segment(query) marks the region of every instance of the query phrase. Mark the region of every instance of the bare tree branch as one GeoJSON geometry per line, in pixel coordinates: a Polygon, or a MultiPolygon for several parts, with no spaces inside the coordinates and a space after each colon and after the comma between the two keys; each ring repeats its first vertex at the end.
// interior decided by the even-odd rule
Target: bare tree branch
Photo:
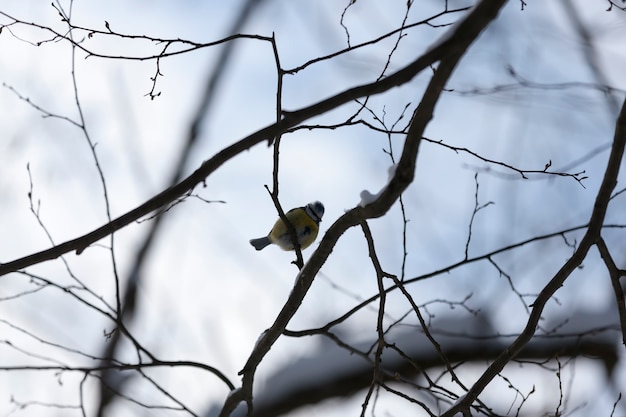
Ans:
{"type": "Polygon", "coordinates": [[[504,351],[498,356],[470,389],[464,397],[443,413],[441,417],[451,417],[460,412],[468,411],[472,404],[486,387],[523,348],[533,337],[545,306],[548,301],[577,267],[582,263],[591,247],[599,241],[603,224],[611,194],[617,183],[617,177],[622,159],[626,142],[626,102],[625,100],[616,124],[615,134],[609,159],[603,180],[597,195],[587,231],[582,239],[578,248],[570,258],[541,291],[534,302],[528,322],[520,336],[504,351]]]}
{"type": "MultiPolygon", "coordinates": [[[[239,154],[264,141],[270,141],[278,135],[313,117],[324,113],[359,98],[382,93],[392,88],[406,83],[423,70],[443,58],[455,53],[465,42],[457,36],[444,39],[434,47],[427,51],[410,64],[381,80],[351,88],[328,98],[298,110],[284,113],[283,117],[279,122],[271,124],[253,133],[216,153],[213,157],[203,162],[199,168],[183,180],[159,193],[141,205],[106,224],[80,237],[63,243],[48,249],[0,265],[0,276],[35,264],[54,259],[71,251],[81,254],[91,244],[117,231],[131,223],[169,203],[191,190],[197,185],[204,182],[207,177],[225,163],[239,154]]],[[[457,27],[455,32],[467,29],[467,25],[457,27]]]]}
{"type": "Polygon", "coordinates": [[[608,270],[616,301],[622,334],[622,343],[626,348],[626,305],[622,285],[621,287],[620,278],[626,276],[626,271],[618,269],[603,238],[600,238],[597,243],[597,246],[601,256],[608,270]]]}
{"type": "MultiPolygon", "coordinates": [[[[200,101],[194,113],[183,145],[168,182],[169,186],[175,186],[181,179],[190,157],[200,135],[200,127],[207,115],[214,99],[216,90],[233,53],[235,43],[226,43],[215,63],[215,67],[208,71],[208,75],[203,93],[200,97],[200,101]]],[[[118,302],[118,326],[124,328],[134,317],[138,298],[137,291],[143,279],[144,269],[153,246],[164,223],[164,216],[158,214],[150,224],[150,228],[138,248],[132,264],[123,294],[123,300],[118,302]]],[[[103,382],[100,386],[100,403],[97,408],[99,416],[103,416],[105,411],[113,398],[113,393],[122,389],[122,385],[130,379],[118,380],[122,383],[115,387],[115,378],[111,376],[111,370],[105,368],[101,377],[103,382]]],[[[244,3],[230,29],[230,34],[239,32],[251,16],[254,9],[262,4],[263,0],[249,0],[244,3]]],[[[123,331],[114,331],[109,342],[104,347],[103,364],[111,363],[114,359],[119,348],[123,331]]],[[[121,298],[119,285],[116,292],[118,300],[121,298]]],[[[153,82],[153,91],[156,80],[156,75],[153,82]]]]}
{"type": "Polygon", "coordinates": [[[505,0],[483,0],[461,21],[452,30],[450,35],[407,67],[378,82],[385,84],[402,73],[413,71],[424,58],[439,60],[439,64],[414,114],[405,142],[403,151],[393,178],[373,202],[363,207],[359,206],[348,211],[331,225],[315,252],[298,275],[294,289],[271,327],[261,336],[244,367],[240,372],[242,376],[242,388],[231,393],[226,400],[220,416],[225,417],[230,415],[240,402],[246,402],[250,414],[253,409],[252,397],[254,376],[258,365],[285,329],[288,323],[300,306],[317,273],[330,254],[339,237],[349,228],[358,225],[364,219],[383,216],[413,180],[418,149],[423,133],[431,118],[438,99],[454,69],[465,52],[486,26],[495,19],[505,0]],[[446,53],[437,52],[442,45],[446,46],[446,53]]]}

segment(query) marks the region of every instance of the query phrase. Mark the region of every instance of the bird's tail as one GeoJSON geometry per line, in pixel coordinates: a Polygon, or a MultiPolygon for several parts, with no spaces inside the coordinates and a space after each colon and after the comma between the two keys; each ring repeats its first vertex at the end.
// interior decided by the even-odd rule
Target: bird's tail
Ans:
{"type": "Polygon", "coordinates": [[[267,246],[271,244],[271,243],[270,239],[266,236],[261,238],[253,239],[250,240],[250,244],[257,250],[261,250],[267,246]]]}

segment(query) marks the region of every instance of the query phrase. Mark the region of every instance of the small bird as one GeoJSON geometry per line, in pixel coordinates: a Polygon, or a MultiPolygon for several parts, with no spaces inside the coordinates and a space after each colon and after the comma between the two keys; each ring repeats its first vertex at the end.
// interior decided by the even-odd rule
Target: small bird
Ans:
{"type": "MultiPolygon", "coordinates": [[[[304,249],[311,245],[316,239],[319,229],[319,225],[325,210],[323,205],[320,201],[315,201],[304,206],[289,210],[286,214],[286,218],[294,227],[300,248],[304,249]]],[[[284,250],[294,250],[292,238],[288,228],[284,222],[279,218],[276,222],[267,236],[260,238],[250,240],[250,244],[257,250],[261,250],[271,244],[276,244],[284,250]]]]}

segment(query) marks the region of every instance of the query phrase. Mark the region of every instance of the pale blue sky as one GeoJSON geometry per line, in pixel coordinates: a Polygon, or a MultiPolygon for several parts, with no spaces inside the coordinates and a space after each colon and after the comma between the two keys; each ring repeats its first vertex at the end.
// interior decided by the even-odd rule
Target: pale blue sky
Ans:
{"type": "MultiPolygon", "coordinates": [[[[264,185],[271,185],[272,150],[262,143],[224,165],[194,191],[207,200],[224,200],[227,204],[207,204],[193,197],[170,211],[140,289],[139,320],[133,332],[162,359],[195,359],[217,367],[238,385],[238,374],[260,333],[272,323],[290,291],[296,274],[291,255],[273,247],[256,253],[247,240],[266,234],[277,216],[264,185]]],[[[595,82],[584,60],[582,44],[557,2],[531,2],[520,12],[520,2],[512,1],[461,62],[425,136],[528,170],[563,167],[612,139],[614,118],[602,93],[589,87],[561,89],[519,88],[478,96],[461,93],[515,82],[506,69],[510,65],[524,78],[536,83],[595,82]]],[[[495,202],[477,214],[469,254],[473,256],[538,235],[586,223],[608,154],[606,150],[571,170],[586,171],[585,189],[571,178],[512,180],[517,173],[424,141],[418,157],[416,180],[404,196],[408,218],[406,275],[411,278],[462,260],[475,193],[474,173],[480,169],[480,203],[495,202]]],[[[110,60],[76,54],[78,89],[87,124],[106,177],[112,214],[118,217],[164,188],[217,48],[207,48],[161,61],[156,100],[147,98],[156,61],[110,60]]],[[[5,87],[0,90],[0,151],[5,157],[0,170],[0,234],[0,263],[49,247],[49,242],[29,210],[29,180],[26,164],[30,164],[35,202],[40,201],[40,217],[57,243],[80,236],[106,222],[101,185],[82,132],[63,120],[44,118],[5,87]]],[[[320,199],[326,208],[320,236],[346,210],[358,204],[363,189],[376,193],[385,185],[390,161],[386,135],[358,126],[300,131],[282,137],[279,196],[286,209],[320,199]]],[[[240,39],[187,170],[188,174],[224,147],[271,123],[275,117],[276,72],[270,43],[240,39]]],[[[113,31],[206,42],[223,37],[239,2],[74,1],[75,25],[104,29],[105,19],[113,31]]],[[[339,18],[346,2],[269,2],[256,11],[244,32],[269,36],[274,32],[283,68],[291,68],[346,47],[346,35],[339,18]]],[[[69,70],[70,48],[66,42],[49,42],[37,47],[19,40],[5,29],[0,36],[0,81],[54,114],[77,118],[69,70]]],[[[341,238],[289,328],[300,329],[322,325],[378,291],[362,231],[355,227],[341,238]]],[[[47,290],[0,304],[0,317],[48,340],[98,355],[110,322],[59,292],[47,290]]],[[[522,304],[493,267],[482,262],[410,286],[418,304],[438,299],[458,301],[473,293],[468,306],[488,312],[502,333],[518,332],[526,318],[522,304]]],[[[284,79],[283,107],[292,111],[379,76],[396,38],[333,60],[323,61],[284,79]]],[[[496,257],[524,293],[537,293],[572,252],[561,238],[496,257]]],[[[624,52],[620,48],[626,14],[600,3],[585,5],[584,20],[596,38],[601,66],[611,87],[624,90],[624,52]]],[[[598,311],[614,301],[606,273],[594,249],[584,269],[573,275],[546,313],[557,315],[581,308],[598,311]]],[[[77,375],[63,374],[63,387],[51,375],[0,373],[0,392],[14,392],[17,399],[76,403],[77,375]]],[[[382,7],[374,0],[359,0],[345,15],[353,45],[380,35],[400,24],[406,2],[398,1],[382,7]]],[[[227,390],[209,374],[164,370],[150,372],[200,414],[212,399],[220,403],[227,390]]],[[[114,303],[110,256],[98,244],[78,257],[69,253],[66,258],[76,275],[110,303],[114,303]]],[[[431,74],[426,71],[408,85],[370,99],[368,106],[391,126],[408,103],[412,103],[400,126],[405,126],[431,74]]],[[[370,221],[384,269],[399,275],[402,258],[402,219],[397,205],[386,218],[370,221]]],[[[256,379],[260,390],[272,370],[311,350],[320,342],[304,339],[283,339],[271,350],[256,379]]],[[[408,32],[395,53],[388,72],[397,70],[445,33],[446,28],[421,27],[408,32]]],[[[23,20],[52,25],[62,33],[65,27],[49,3],[0,0],[0,10],[23,20]]],[[[98,35],[84,40],[84,46],[115,55],[155,55],[164,47],[147,41],[107,40],[98,35]]],[[[138,223],[116,234],[117,266],[123,277],[149,223],[138,223]]],[[[54,351],[3,326],[3,331],[25,348],[72,363],[93,363],[66,353],[54,351]]],[[[376,310],[364,311],[341,330],[360,338],[375,337],[376,310]]],[[[349,401],[313,409],[320,415],[359,415],[362,394],[349,401]]],[[[61,262],[55,260],[28,270],[66,284],[72,283],[61,262]]],[[[25,276],[3,276],[0,299],[30,287],[25,276]]],[[[308,123],[337,124],[359,107],[353,102],[308,123]]],[[[36,29],[13,26],[14,35],[33,42],[50,38],[36,29]]],[[[625,262],[621,232],[606,233],[617,261],[625,262]]],[[[397,302],[386,305],[390,322],[411,309],[397,294],[397,302]]],[[[437,1],[412,10],[409,23],[441,10],[437,1]]],[[[376,410],[403,413],[415,408],[388,398],[376,410]]],[[[468,316],[468,312],[438,303],[429,307],[438,314],[468,316]]],[[[602,398],[584,410],[606,414],[615,398],[602,398]]],[[[0,356],[19,364],[29,359],[2,345],[0,356]]],[[[136,384],[133,393],[148,399],[159,398],[143,384],[136,384]]],[[[136,407],[123,402],[114,415],[139,415],[136,407]]],[[[612,221],[624,223],[619,197],[610,213],[612,221]]],[[[16,408],[5,394],[0,400],[0,416],[16,408]]],[[[49,408],[31,407],[24,416],[52,415],[49,408]]],[[[538,397],[531,407],[556,406],[553,399],[538,397]]],[[[576,372],[594,376],[596,371],[586,362],[576,372]]],[[[404,138],[393,137],[394,153],[398,157],[404,138]]],[[[576,378],[572,393],[589,389],[576,378]]],[[[514,376],[521,386],[529,382],[522,371],[514,376]]],[[[480,369],[467,369],[464,375],[470,382],[480,369]]],[[[374,123],[369,112],[360,116],[374,123]]],[[[451,9],[465,3],[449,2],[451,9]]],[[[581,232],[567,237],[580,240],[581,232]]]]}

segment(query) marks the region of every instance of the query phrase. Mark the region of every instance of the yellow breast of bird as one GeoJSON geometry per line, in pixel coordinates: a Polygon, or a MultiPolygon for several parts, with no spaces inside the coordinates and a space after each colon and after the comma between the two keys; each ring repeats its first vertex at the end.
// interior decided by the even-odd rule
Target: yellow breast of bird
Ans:
{"type": "MultiPolygon", "coordinates": [[[[296,208],[287,212],[286,216],[290,223],[294,226],[301,249],[304,249],[312,244],[317,236],[319,228],[318,224],[309,216],[303,208],[296,208]]],[[[293,243],[287,227],[282,219],[278,219],[271,231],[269,235],[270,240],[285,250],[293,250],[293,243]]]]}

